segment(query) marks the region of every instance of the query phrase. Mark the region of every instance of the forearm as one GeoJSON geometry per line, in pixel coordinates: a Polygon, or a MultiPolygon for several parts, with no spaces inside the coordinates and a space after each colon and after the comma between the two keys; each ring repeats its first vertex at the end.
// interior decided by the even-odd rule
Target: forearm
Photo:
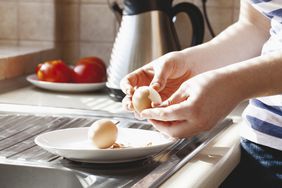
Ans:
{"type": "Polygon", "coordinates": [[[273,95],[282,94],[282,86],[281,82],[282,76],[282,50],[274,53],[267,55],[254,58],[249,60],[234,64],[215,70],[215,74],[221,75],[226,80],[228,88],[226,89],[231,92],[232,92],[230,96],[234,96],[239,101],[256,97],[266,96],[273,95]]]}
{"type": "Polygon", "coordinates": [[[269,20],[259,13],[250,5],[246,2],[242,4],[240,18],[238,22],[232,25],[212,40],[204,44],[191,48],[186,49],[182,51],[185,54],[187,63],[191,65],[191,70],[194,71],[193,75],[213,69],[219,68],[223,66],[242,61],[251,58],[258,56],[261,52],[262,47],[263,45],[269,37],[269,26],[270,28],[269,20]]]}

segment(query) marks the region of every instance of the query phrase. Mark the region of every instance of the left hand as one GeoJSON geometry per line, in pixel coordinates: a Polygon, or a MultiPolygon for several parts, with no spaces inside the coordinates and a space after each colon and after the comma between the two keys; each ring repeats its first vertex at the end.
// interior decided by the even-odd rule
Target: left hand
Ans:
{"type": "Polygon", "coordinates": [[[160,131],[170,136],[180,138],[192,136],[204,131],[211,129],[215,124],[229,114],[236,105],[241,101],[241,97],[236,86],[238,80],[230,78],[230,75],[223,73],[218,73],[218,71],[210,71],[198,75],[184,82],[176,92],[158,107],[144,110],[141,114],[141,118],[146,118],[150,122],[160,131]]]}
{"type": "MultiPolygon", "coordinates": [[[[191,73],[190,66],[186,63],[184,53],[177,51],[179,52],[171,52],[164,55],[134,71],[129,74],[124,78],[122,80],[120,84],[121,88],[126,95],[122,101],[124,108],[130,111],[134,111],[132,100],[133,93],[135,92],[135,89],[141,86],[149,86],[153,88],[158,91],[162,99],[165,100],[173,94],[179,87],[182,83],[190,77],[191,73]]],[[[135,115],[138,117],[138,114],[135,115]]]]}

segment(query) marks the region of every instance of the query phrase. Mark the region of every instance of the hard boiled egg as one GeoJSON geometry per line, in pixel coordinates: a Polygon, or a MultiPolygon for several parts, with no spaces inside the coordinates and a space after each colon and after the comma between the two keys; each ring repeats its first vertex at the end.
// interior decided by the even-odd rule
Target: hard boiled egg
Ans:
{"type": "Polygon", "coordinates": [[[155,103],[161,103],[162,101],[162,100],[158,92],[154,89],[148,86],[143,86],[138,88],[137,88],[132,97],[132,100],[133,106],[136,112],[140,113],[145,109],[152,108],[152,102],[155,103]]]}
{"type": "Polygon", "coordinates": [[[88,130],[88,139],[98,148],[103,149],[111,147],[116,141],[118,133],[118,129],[114,123],[111,120],[107,119],[102,119],[98,120],[91,125],[88,130]]]}

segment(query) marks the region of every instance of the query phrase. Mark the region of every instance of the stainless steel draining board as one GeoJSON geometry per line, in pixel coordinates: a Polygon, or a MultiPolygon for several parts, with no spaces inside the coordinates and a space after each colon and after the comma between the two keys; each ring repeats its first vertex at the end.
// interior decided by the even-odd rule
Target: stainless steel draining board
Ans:
{"type": "Polygon", "coordinates": [[[218,133],[233,122],[229,119],[220,123],[225,125],[218,126],[211,131],[192,138],[179,140],[177,143],[156,155],[142,160],[132,162],[113,164],[95,164],[74,162],[49,153],[36,145],[33,140],[39,134],[49,131],[59,129],[75,127],[85,127],[89,126],[95,121],[103,117],[113,118],[119,121],[119,126],[124,127],[152,130],[152,126],[144,121],[138,121],[132,116],[125,114],[117,114],[100,111],[91,111],[45,107],[30,106],[22,105],[0,104],[0,163],[9,163],[15,165],[27,165],[44,167],[48,168],[65,169],[71,170],[76,175],[75,177],[82,179],[95,179],[95,181],[87,181],[90,183],[83,183],[82,187],[157,187],[186,163],[210,141],[218,133]]]}

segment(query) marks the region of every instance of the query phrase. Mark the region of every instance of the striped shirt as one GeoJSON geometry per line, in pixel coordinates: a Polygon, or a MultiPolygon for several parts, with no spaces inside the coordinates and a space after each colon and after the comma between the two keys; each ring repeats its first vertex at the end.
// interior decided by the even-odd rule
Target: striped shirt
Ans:
{"type": "MultiPolygon", "coordinates": [[[[246,123],[241,127],[241,136],[247,139],[256,143],[280,150],[282,150],[282,95],[276,95],[274,96],[261,97],[256,99],[251,99],[248,105],[243,114],[243,117],[246,123]]],[[[270,38],[264,45],[262,49],[262,55],[268,54],[276,51],[281,50],[282,54],[282,0],[250,0],[254,7],[263,14],[271,20],[270,38]]],[[[282,74],[281,76],[281,82],[282,80],[282,74]]]]}

